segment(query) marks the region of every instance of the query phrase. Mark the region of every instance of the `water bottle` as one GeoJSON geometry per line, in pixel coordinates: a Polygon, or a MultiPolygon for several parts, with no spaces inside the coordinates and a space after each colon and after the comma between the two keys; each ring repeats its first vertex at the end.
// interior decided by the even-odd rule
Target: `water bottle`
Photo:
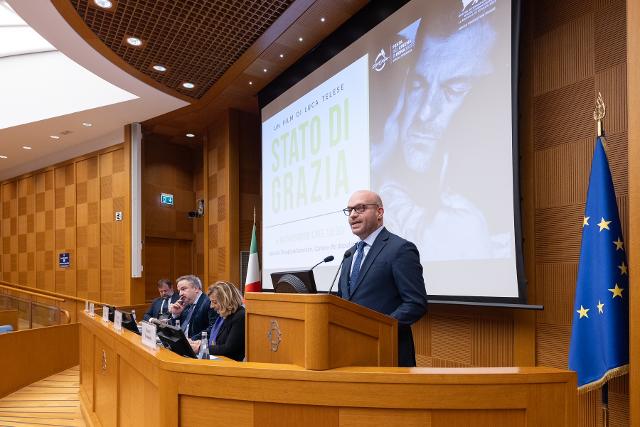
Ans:
{"type": "Polygon", "coordinates": [[[209,353],[208,344],[207,333],[206,331],[202,331],[201,337],[200,348],[198,355],[199,360],[200,359],[209,360],[209,353]]]}

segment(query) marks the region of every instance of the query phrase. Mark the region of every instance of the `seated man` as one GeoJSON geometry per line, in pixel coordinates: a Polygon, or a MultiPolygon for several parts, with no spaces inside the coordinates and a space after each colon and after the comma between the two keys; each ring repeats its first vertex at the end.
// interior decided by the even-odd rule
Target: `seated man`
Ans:
{"type": "Polygon", "coordinates": [[[173,323],[179,320],[181,328],[187,337],[191,337],[198,338],[202,332],[208,328],[209,324],[210,299],[202,292],[202,284],[199,278],[194,275],[186,275],[178,278],[176,282],[180,297],[170,308],[173,323]]]}
{"type": "Polygon", "coordinates": [[[149,322],[153,319],[159,319],[168,318],[170,315],[169,310],[169,306],[177,301],[179,296],[178,293],[174,292],[171,281],[168,279],[160,279],[157,283],[158,292],[160,296],[158,298],[154,299],[149,309],[144,315],[143,320],[149,322]]]}

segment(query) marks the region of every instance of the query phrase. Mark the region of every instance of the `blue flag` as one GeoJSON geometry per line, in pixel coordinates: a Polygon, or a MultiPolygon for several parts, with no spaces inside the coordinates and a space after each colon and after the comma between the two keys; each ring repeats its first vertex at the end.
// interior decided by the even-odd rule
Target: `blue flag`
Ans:
{"type": "Polygon", "coordinates": [[[628,335],[629,325],[628,318],[629,284],[624,243],[611,174],[602,140],[598,137],[593,158],[582,231],[582,239],[575,298],[569,356],[569,368],[577,372],[579,390],[587,391],[603,385],[608,379],[628,372],[629,354],[628,335]]]}

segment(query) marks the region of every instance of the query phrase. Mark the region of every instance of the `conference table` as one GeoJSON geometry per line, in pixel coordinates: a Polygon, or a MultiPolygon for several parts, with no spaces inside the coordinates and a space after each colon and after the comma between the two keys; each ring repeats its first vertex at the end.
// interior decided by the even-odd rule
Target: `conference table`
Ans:
{"type": "Polygon", "coordinates": [[[424,426],[445,427],[468,426],[574,426],[577,419],[576,373],[548,367],[414,368],[351,366],[313,371],[294,364],[232,361],[227,359],[203,360],[184,358],[164,348],[151,349],[141,343],[141,337],[126,330],[116,332],[111,322],[83,313],[80,317],[80,396],[82,414],[88,425],[117,426],[166,426],[217,425],[250,426],[424,426]]]}

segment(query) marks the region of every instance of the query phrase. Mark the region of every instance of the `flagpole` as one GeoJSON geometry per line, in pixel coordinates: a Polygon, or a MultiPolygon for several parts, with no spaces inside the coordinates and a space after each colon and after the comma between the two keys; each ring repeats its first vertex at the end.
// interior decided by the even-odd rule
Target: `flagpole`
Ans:
{"type": "MultiPolygon", "coordinates": [[[[605,152],[607,147],[604,138],[604,126],[603,121],[606,114],[606,107],[600,91],[596,100],[596,105],[593,116],[597,124],[597,137],[601,139],[605,152]]],[[[603,427],[609,427],[609,419],[608,396],[608,381],[605,381],[601,389],[602,415],[603,427]]]]}

